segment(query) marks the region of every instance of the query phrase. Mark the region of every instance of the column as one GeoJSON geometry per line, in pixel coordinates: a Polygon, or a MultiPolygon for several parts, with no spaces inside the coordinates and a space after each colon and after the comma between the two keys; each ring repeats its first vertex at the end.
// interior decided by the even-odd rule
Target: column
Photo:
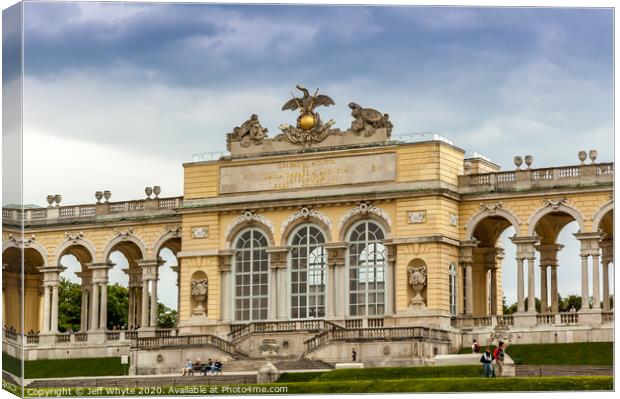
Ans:
{"type": "Polygon", "coordinates": [[[469,315],[473,315],[473,272],[471,263],[465,263],[466,283],[466,306],[465,313],[469,315]]]}
{"type": "Polygon", "coordinates": [[[137,328],[137,325],[141,325],[142,321],[142,313],[143,315],[142,308],[143,296],[142,291],[142,287],[136,287],[136,291],[135,308],[136,312],[135,319],[134,329],[137,328]]]}
{"type": "Polygon", "coordinates": [[[93,283],[91,293],[91,316],[90,321],[91,319],[90,327],[92,331],[99,330],[99,287],[97,283],[93,283]]]}
{"type": "Polygon", "coordinates": [[[129,309],[128,314],[128,318],[127,325],[128,329],[129,329],[133,328],[135,321],[135,288],[131,286],[130,285],[128,295],[129,293],[128,305],[129,309]]]}
{"type": "Polygon", "coordinates": [[[221,275],[222,284],[221,289],[221,302],[222,306],[221,308],[222,312],[221,317],[222,321],[227,322],[231,320],[230,309],[231,309],[230,305],[232,300],[230,296],[230,270],[222,270],[221,275]]]}
{"type": "Polygon", "coordinates": [[[141,315],[141,322],[140,327],[149,327],[148,299],[148,285],[149,281],[143,277],[142,293],[141,294],[142,298],[141,315]]]}
{"type": "Polygon", "coordinates": [[[158,306],[157,297],[157,279],[153,279],[152,281],[151,279],[151,304],[150,313],[151,311],[150,318],[150,327],[157,327],[158,306]]]}
{"type": "Polygon", "coordinates": [[[100,305],[100,329],[106,330],[107,328],[107,283],[100,283],[101,298],[100,305]]]}
{"type": "Polygon", "coordinates": [[[270,264],[268,281],[269,285],[268,292],[268,319],[273,320],[277,319],[277,302],[282,299],[279,297],[277,279],[277,269],[273,264],[270,264]]]}
{"type": "Polygon", "coordinates": [[[332,242],[325,245],[328,264],[328,270],[330,270],[332,278],[328,283],[328,290],[331,294],[331,303],[333,307],[333,313],[331,316],[341,320],[344,319],[347,313],[345,307],[345,296],[348,292],[348,287],[345,283],[344,271],[344,267],[346,252],[348,247],[346,243],[342,242],[332,242]]]}
{"type": "Polygon", "coordinates": [[[287,307],[288,302],[287,297],[286,272],[287,272],[286,263],[280,265],[277,270],[278,282],[278,301],[277,305],[278,309],[278,319],[287,320],[289,319],[289,313],[287,307]]]}
{"type": "Polygon", "coordinates": [[[547,286],[548,288],[547,279],[547,266],[541,263],[540,267],[541,277],[541,313],[547,313],[548,305],[548,297],[547,286]]]}
{"type": "Polygon", "coordinates": [[[581,311],[589,308],[589,294],[588,263],[588,255],[580,255],[581,259],[581,267],[582,289],[582,302],[581,311]]]}
{"type": "Polygon", "coordinates": [[[80,332],[85,332],[88,328],[88,323],[87,318],[88,314],[87,310],[88,304],[88,293],[86,289],[82,289],[81,307],[80,324],[80,332]]]}
{"type": "Polygon", "coordinates": [[[610,302],[609,283],[609,264],[605,261],[602,266],[603,276],[603,308],[606,312],[607,311],[611,310],[610,302]]]}
{"type": "Polygon", "coordinates": [[[326,318],[333,318],[335,315],[335,288],[336,284],[335,277],[335,265],[331,262],[328,261],[327,268],[327,276],[326,299],[326,318]]]}
{"type": "Polygon", "coordinates": [[[386,294],[385,315],[391,315],[395,314],[395,276],[396,254],[397,250],[396,245],[392,244],[393,245],[386,245],[387,253],[387,267],[385,276],[387,284],[386,285],[386,294]]]}
{"type": "Polygon", "coordinates": [[[528,258],[528,313],[536,313],[535,302],[535,258],[528,258]]]}
{"type": "Polygon", "coordinates": [[[517,312],[521,313],[525,311],[524,292],[524,280],[523,259],[521,258],[516,258],[517,264],[517,312]]]}
{"type": "Polygon", "coordinates": [[[497,307],[497,268],[492,268],[491,271],[491,293],[490,291],[491,299],[491,305],[490,314],[492,315],[496,315],[498,314],[497,307]]]}
{"type": "Polygon", "coordinates": [[[58,299],[59,301],[58,293],[58,285],[54,285],[53,287],[52,285],[52,297],[51,320],[51,332],[54,333],[58,333],[58,299]]]}
{"type": "Polygon", "coordinates": [[[551,265],[551,309],[552,313],[556,314],[559,312],[558,293],[557,269],[559,267],[556,265],[551,265]]]}
{"type": "Polygon", "coordinates": [[[44,288],[44,303],[43,320],[43,324],[42,333],[50,333],[50,327],[51,295],[51,287],[46,285],[44,288]]]}
{"type": "Polygon", "coordinates": [[[600,274],[599,265],[599,255],[598,251],[592,254],[593,280],[593,309],[600,309],[600,304],[601,300],[600,293],[600,283],[599,272],[600,274]]]}

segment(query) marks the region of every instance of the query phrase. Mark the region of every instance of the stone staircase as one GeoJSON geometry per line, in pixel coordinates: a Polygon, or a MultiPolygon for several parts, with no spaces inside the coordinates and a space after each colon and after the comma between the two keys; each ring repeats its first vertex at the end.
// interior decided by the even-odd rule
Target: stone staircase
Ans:
{"type": "Polygon", "coordinates": [[[172,386],[224,385],[245,384],[255,384],[258,377],[254,374],[236,374],[238,375],[194,376],[160,376],[156,378],[150,377],[141,377],[135,376],[108,378],[83,378],[34,380],[27,385],[28,388],[73,387],[101,387],[106,388],[117,387],[121,388],[161,386],[163,387],[172,386]]]}
{"type": "Polygon", "coordinates": [[[516,365],[516,377],[561,376],[609,376],[613,375],[613,366],[601,366],[579,365],[516,365]]]}

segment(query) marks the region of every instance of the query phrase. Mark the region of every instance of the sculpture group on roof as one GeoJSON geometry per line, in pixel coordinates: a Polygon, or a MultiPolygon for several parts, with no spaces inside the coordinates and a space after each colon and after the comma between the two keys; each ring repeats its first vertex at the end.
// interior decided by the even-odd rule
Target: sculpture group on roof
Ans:
{"type": "Polygon", "coordinates": [[[270,141],[278,148],[283,147],[275,143],[288,144],[305,148],[324,142],[329,136],[343,136],[350,135],[368,138],[380,133],[381,137],[377,137],[378,142],[389,138],[393,127],[388,114],[383,114],[373,108],[365,108],[354,102],[349,103],[353,120],[349,129],[345,131],[332,127],[335,123],[332,119],[323,124],[319,114],[315,109],[320,106],[326,106],[335,105],[334,99],[326,95],[318,94],[318,88],[313,95],[304,87],[297,85],[297,89],[302,92],[302,96],[292,98],[283,105],[282,110],[300,111],[295,126],[284,123],[279,126],[281,133],[270,139],[267,135],[268,129],[262,127],[257,115],[253,114],[240,126],[234,128],[232,133],[227,133],[227,147],[229,151],[233,151],[234,143],[246,149],[252,146],[260,146],[270,141]]]}

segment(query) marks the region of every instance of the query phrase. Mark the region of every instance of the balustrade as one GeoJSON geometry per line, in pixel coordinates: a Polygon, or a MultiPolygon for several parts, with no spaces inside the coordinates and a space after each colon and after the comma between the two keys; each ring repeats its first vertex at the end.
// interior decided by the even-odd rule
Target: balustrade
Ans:
{"type": "Polygon", "coordinates": [[[498,326],[513,326],[514,324],[514,316],[510,315],[500,315],[496,316],[496,322],[498,326]]]}
{"type": "Polygon", "coordinates": [[[577,324],[578,322],[578,313],[569,312],[567,313],[560,313],[560,320],[561,324],[577,324]]]}
{"type": "Polygon", "coordinates": [[[545,313],[547,314],[537,314],[536,319],[536,321],[538,325],[548,325],[555,324],[555,314],[551,314],[545,313]]]}
{"type": "Polygon", "coordinates": [[[604,311],[606,312],[602,312],[602,323],[605,324],[613,324],[614,320],[614,315],[613,311],[604,311]]]}

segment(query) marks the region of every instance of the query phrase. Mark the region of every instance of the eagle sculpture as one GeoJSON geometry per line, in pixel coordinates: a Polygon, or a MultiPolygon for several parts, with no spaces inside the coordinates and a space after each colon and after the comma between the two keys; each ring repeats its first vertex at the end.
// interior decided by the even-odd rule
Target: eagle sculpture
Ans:
{"type": "Polygon", "coordinates": [[[319,115],[313,111],[318,106],[327,106],[336,104],[329,96],[323,95],[317,95],[319,89],[317,89],[312,97],[307,89],[297,84],[296,88],[303,93],[303,97],[294,97],[282,106],[282,110],[290,109],[291,111],[299,110],[300,114],[297,119],[297,128],[301,129],[305,131],[320,127],[321,123],[319,115]]]}

